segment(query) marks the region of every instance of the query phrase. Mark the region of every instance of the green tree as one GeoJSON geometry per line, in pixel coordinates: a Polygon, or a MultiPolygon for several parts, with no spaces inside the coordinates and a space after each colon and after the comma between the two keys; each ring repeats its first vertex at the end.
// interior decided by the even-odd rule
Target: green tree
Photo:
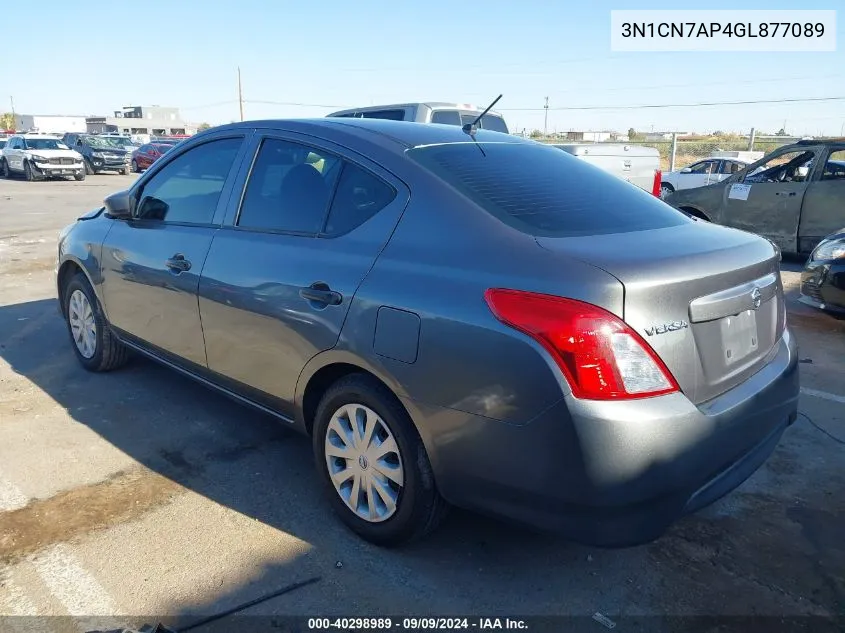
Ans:
{"type": "Polygon", "coordinates": [[[531,132],[530,137],[533,138],[539,138],[543,136],[541,131],[537,129],[536,129],[531,132]]]}
{"type": "Polygon", "coordinates": [[[211,128],[211,126],[209,123],[203,122],[198,126],[198,130],[201,131],[211,128]]]}
{"type": "Polygon", "coordinates": [[[4,113],[0,115],[0,129],[14,129],[15,125],[15,116],[11,113],[4,113]]]}

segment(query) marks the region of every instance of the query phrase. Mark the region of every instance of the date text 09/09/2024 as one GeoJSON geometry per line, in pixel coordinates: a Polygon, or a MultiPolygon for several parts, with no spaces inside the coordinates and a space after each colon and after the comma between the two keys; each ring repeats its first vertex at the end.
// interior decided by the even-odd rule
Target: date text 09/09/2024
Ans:
{"type": "Polygon", "coordinates": [[[744,38],[800,38],[823,37],[825,32],[825,23],[775,22],[748,23],[694,22],[624,22],[621,26],[622,38],[711,38],[721,36],[744,38]]]}
{"type": "Polygon", "coordinates": [[[364,618],[358,617],[344,618],[309,618],[307,625],[309,630],[402,630],[415,631],[428,630],[435,631],[458,630],[524,630],[529,628],[524,620],[507,618],[498,618],[430,617],[378,618],[364,618]]]}

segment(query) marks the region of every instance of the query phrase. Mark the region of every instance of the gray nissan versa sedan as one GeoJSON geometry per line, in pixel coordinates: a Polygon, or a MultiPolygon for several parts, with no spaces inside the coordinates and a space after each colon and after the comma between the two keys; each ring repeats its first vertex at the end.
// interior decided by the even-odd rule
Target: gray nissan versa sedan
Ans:
{"type": "Polygon", "coordinates": [[[382,120],[328,119],[248,122],[212,128],[178,145],[126,190],[61,232],[56,285],[75,353],[86,369],[105,372],[124,364],[130,351],[140,352],[311,435],[319,475],[339,517],[365,540],[394,545],[433,530],[449,503],[559,532],[576,541],[619,547],[656,539],[676,518],[705,506],[739,485],[765,461],[796,414],[799,385],[795,342],[787,328],[777,252],[769,241],[742,231],[695,221],[649,194],[560,150],[495,132],[382,120]]]}

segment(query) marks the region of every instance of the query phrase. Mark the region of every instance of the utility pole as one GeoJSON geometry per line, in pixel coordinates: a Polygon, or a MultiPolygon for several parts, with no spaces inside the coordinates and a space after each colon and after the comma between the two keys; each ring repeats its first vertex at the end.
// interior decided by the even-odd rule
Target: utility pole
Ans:
{"type": "Polygon", "coordinates": [[[244,121],[243,100],[242,90],[241,75],[241,71],[239,66],[238,68],[238,92],[240,115],[240,121],[244,121]]]}
{"type": "Polygon", "coordinates": [[[545,98],[545,103],[544,107],[545,111],[544,120],[544,126],[543,135],[545,139],[547,136],[548,111],[549,107],[549,98],[547,95],[545,98]]]}

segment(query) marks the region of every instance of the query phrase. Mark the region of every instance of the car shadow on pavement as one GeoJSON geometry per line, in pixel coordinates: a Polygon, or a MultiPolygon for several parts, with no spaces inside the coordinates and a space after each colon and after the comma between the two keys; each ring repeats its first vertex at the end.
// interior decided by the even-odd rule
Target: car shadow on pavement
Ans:
{"type": "Polygon", "coordinates": [[[104,374],[87,373],[77,362],[55,299],[0,306],[0,358],[63,408],[73,420],[85,426],[146,469],[212,501],[307,544],[307,552],[288,562],[257,560],[247,574],[249,581],[225,587],[192,604],[172,603],[168,615],[216,613],[292,583],[320,577],[320,582],[255,608],[257,613],[343,614],[388,613],[580,614],[634,612],[642,614],[679,612],[720,613],[726,604],[738,612],[780,612],[784,593],[761,583],[747,583],[734,593],[713,592],[714,584],[731,583],[739,572],[767,578],[767,562],[756,561],[755,540],[759,527],[728,513],[717,512],[684,520],[666,537],[650,545],[622,550],[597,550],[458,510],[428,539],[404,548],[389,550],[370,546],[346,530],[336,519],[317,484],[309,440],[269,417],[255,412],[153,362],[138,357],[122,370],[104,374]],[[728,558],[702,570],[701,563],[717,558],[727,550],[728,558]],[[754,561],[750,572],[742,572],[743,561],[754,561]],[[731,550],[730,541],[743,541],[731,550]]]}

